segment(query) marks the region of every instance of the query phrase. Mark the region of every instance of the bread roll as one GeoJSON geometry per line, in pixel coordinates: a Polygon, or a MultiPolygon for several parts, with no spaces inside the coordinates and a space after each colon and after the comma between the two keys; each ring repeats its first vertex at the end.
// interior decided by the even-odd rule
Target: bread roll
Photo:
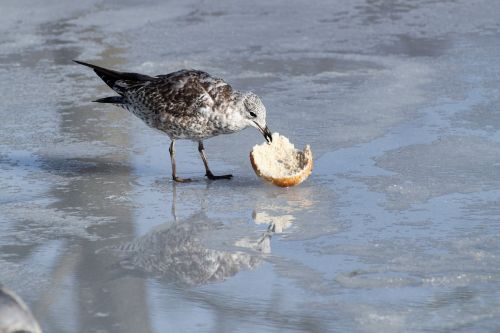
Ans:
{"type": "Polygon", "coordinates": [[[313,163],[312,152],[308,144],[303,151],[296,149],[285,136],[279,135],[279,133],[272,133],[272,144],[265,143],[254,146],[250,154],[250,158],[252,166],[258,176],[275,185],[282,187],[288,187],[300,184],[311,174],[313,163]]]}

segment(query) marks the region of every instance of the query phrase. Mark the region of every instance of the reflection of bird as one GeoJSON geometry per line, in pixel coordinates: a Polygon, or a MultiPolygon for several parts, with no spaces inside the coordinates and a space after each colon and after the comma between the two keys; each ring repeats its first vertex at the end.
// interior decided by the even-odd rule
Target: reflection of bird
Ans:
{"type": "Polygon", "coordinates": [[[170,152],[172,167],[172,176],[175,181],[190,181],[176,176],[175,152],[174,147],[176,139],[189,139],[198,142],[198,149],[206,170],[206,176],[210,179],[230,179],[231,175],[216,176],[210,171],[204,149],[203,140],[217,135],[237,132],[249,126],[257,127],[268,141],[272,140],[271,134],[266,125],[266,109],[258,96],[252,93],[233,90],[231,86],[221,79],[213,77],[207,73],[195,70],[182,70],[165,75],[160,75],[153,77],[141,74],[120,72],[107,69],[83,62],[75,62],[92,68],[99,77],[119,95],[96,100],[96,102],[116,104],[130,111],[151,127],[166,133],[171,138],[170,152]]]}
{"type": "MultiPolygon", "coordinates": [[[[113,252],[117,252],[123,259],[119,262],[122,268],[138,273],[143,273],[164,279],[168,281],[192,286],[219,281],[236,274],[242,269],[251,269],[261,262],[261,255],[238,251],[234,252],[210,249],[203,245],[199,239],[204,232],[220,229],[223,225],[207,218],[204,214],[200,213],[193,216],[189,219],[160,226],[147,234],[131,242],[112,249],[113,252]]],[[[269,247],[270,236],[264,235],[255,245],[254,251],[266,251],[269,247]]]]}
{"type": "Polygon", "coordinates": [[[33,333],[42,333],[38,323],[22,300],[15,294],[12,291],[8,290],[4,287],[0,286],[0,333],[14,333],[18,332],[33,333]]]}

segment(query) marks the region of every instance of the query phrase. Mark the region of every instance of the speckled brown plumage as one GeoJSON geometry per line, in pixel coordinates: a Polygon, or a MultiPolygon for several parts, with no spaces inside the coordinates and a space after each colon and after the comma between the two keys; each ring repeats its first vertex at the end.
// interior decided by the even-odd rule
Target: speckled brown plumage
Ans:
{"type": "Polygon", "coordinates": [[[173,139],[185,139],[198,140],[208,138],[216,135],[230,133],[242,129],[227,122],[228,115],[242,100],[243,94],[234,91],[231,86],[221,79],[215,78],[204,72],[193,70],[183,70],[166,75],[161,75],[147,81],[131,85],[127,82],[119,81],[115,82],[115,90],[121,90],[126,102],[121,105],[144,121],[150,126],[166,133],[173,139]]]}

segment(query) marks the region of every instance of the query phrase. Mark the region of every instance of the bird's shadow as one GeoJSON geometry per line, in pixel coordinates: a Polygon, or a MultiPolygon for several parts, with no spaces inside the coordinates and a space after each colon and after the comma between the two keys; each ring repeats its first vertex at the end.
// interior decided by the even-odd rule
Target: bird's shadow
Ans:
{"type": "Polygon", "coordinates": [[[83,157],[69,158],[54,156],[40,156],[40,164],[42,168],[47,171],[64,175],[65,174],[70,175],[77,174],[81,175],[92,174],[101,174],[105,175],[108,174],[118,175],[130,173],[132,171],[132,167],[126,163],[116,161],[100,157],[82,158],[83,157]]]}
{"type": "MultiPolygon", "coordinates": [[[[122,162],[104,157],[71,157],[44,155],[39,155],[37,158],[37,164],[46,171],[57,173],[61,173],[98,174],[113,174],[113,175],[130,173],[133,169],[137,176],[142,176],[125,160],[122,162]]],[[[192,179],[186,183],[179,182],[175,182],[170,175],[170,169],[166,167],[157,173],[158,181],[165,183],[173,183],[179,186],[188,186],[191,184],[205,184],[216,187],[227,186],[252,187],[264,185],[270,187],[270,185],[260,180],[255,176],[247,174],[234,174],[232,179],[224,179],[212,180],[207,178],[203,172],[196,172],[188,173],[182,176],[192,179]]],[[[28,160],[24,160],[20,159],[19,162],[25,166],[36,167],[28,160]]]]}
{"type": "Polygon", "coordinates": [[[13,167],[35,172],[40,170],[55,174],[66,175],[72,175],[76,173],[81,174],[125,174],[133,169],[126,163],[103,157],[68,157],[57,155],[31,153],[24,151],[14,151],[5,156],[0,156],[0,165],[4,165],[13,168],[13,167]]]}

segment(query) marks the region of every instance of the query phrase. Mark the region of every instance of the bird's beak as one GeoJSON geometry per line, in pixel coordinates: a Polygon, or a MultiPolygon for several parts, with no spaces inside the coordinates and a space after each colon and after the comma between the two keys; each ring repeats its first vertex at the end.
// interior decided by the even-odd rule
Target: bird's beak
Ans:
{"type": "Polygon", "coordinates": [[[268,127],[266,125],[263,129],[257,122],[254,121],[257,127],[263,135],[267,142],[270,143],[272,142],[272,134],[268,127]]]}
{"type": "Polygon", "coordinates": [[[272,134],[268,127],[266,126],[263,131],[263,134],[268,143],[271,143],[272,141],[272,134]]]}

